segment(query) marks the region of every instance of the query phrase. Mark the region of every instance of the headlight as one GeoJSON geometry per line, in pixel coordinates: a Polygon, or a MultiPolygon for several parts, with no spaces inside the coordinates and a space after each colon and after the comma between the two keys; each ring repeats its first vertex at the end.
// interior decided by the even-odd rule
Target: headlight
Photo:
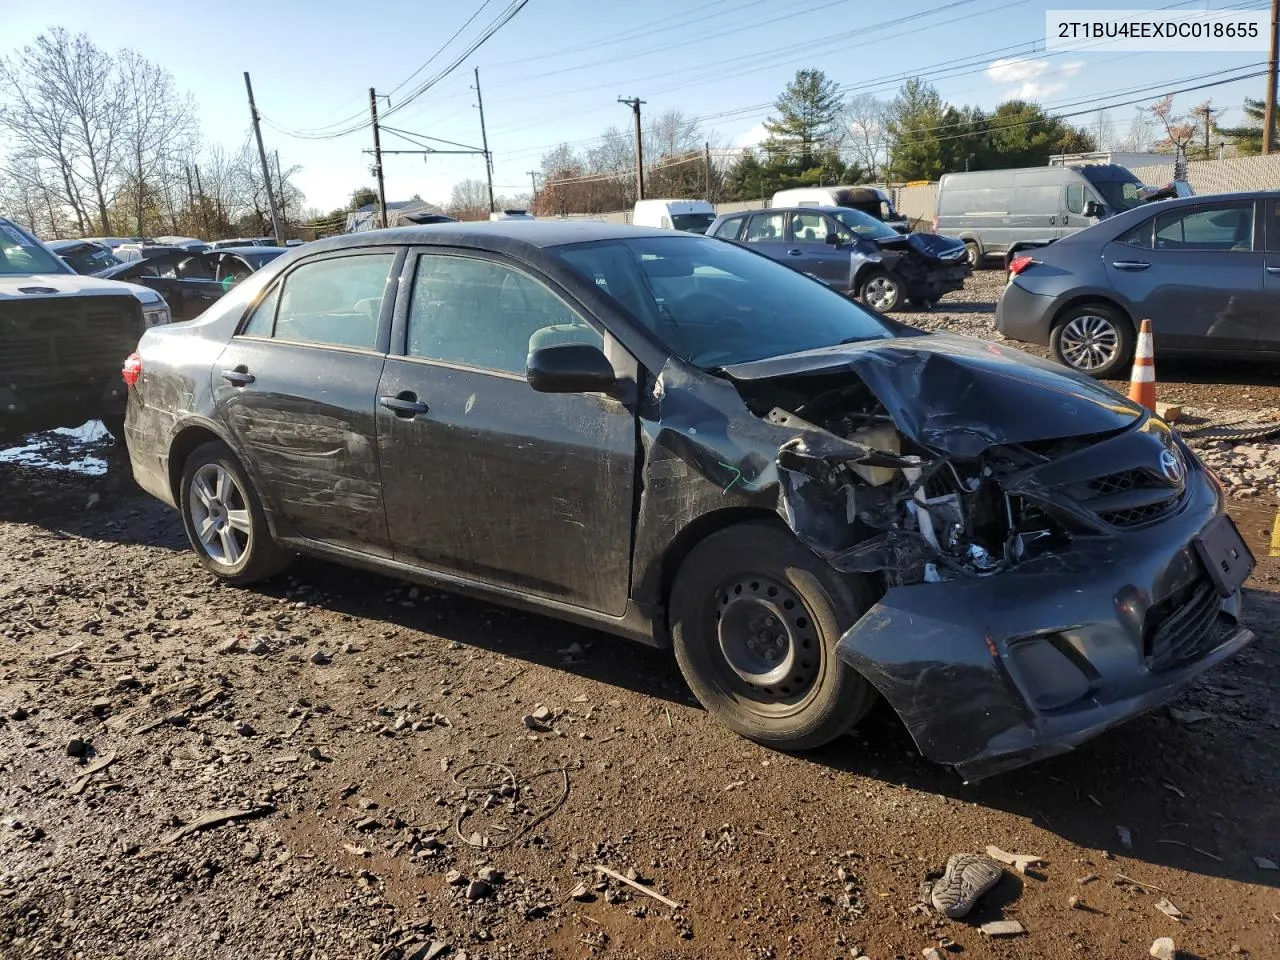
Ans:
{"type": "Polygon", "coordinates": [[[145,324],[148,328],[158,325],[171,323],[171,313],[168,305],[164,300],[153,303],[143,303],[143,316],[145,324]]]}

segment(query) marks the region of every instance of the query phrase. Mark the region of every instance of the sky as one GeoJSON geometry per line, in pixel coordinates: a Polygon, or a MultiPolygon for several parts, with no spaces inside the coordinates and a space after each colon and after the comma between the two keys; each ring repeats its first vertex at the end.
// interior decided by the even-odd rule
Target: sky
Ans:
{"type": "MultiPolygon", "coordinates": [[[[1090,49],[1045,51],[1045,11],[1078,8],[1264,9],[1266,0],[1154,0],[1117,3],[1106,0],[812,0],[653,0],[637,5],[584,0],[528,0],[520,11],[452,71],[406,103],[418,86],[448,69],[504,10],[512,0],[381,0],[365,4],[333,0],[228,1],[214,8],[132,0],[122,8],[75,0],[52,5],[0,0],[0,53],[9,54],[50,27],[61,26],[113,51],[128,47],[171,71],[179,87],[195,95],[203,137],[237,150],[251,128],[242,72],[250,71],[267,149],[279,151],[282,167],[301,166],[295,179],[311,206],[326,210],[344,205],[356,187],[372,184],[367,90],[376,87],[387,127],[478,148],[482,142],[472,68],[479,68],[497,194],[527,193],[542,155],[559,143],[586,147],[609,125],[629,129],[632,111],[617,98],[640,97],[652,115],[673,109],[701,119],[704,136],[719,144],[745,145],[758,141],[772,102],[798,68],[818,67],[850,94],[869,92],[889,100],[907,76],[924,75],[948,102],[987,107],[1014,96],[1037,100],[1050,112],[1077,113],[1222,79],[1219,71],[1248,71],[1265,53],[1120,53],[1090,49]]],[[[443,204],[457,180],[484,177],[484,161],[476,155],[390,155],[383,161],[388,201],[420,196],[443,204]]],[[[1263,97],[1263,79],[1256,78],[1180,95],[1175,105],[1185,108],[1212,96],[1226,126],[1238,121],[1244,96],[1263,97]]],[[[1108,111],[1120,135],[1126,131],[1136,108],[1122,104],[1108,111]]],[[[383,150],[418,148],[395,133],[383,131],[383,150]]]]}

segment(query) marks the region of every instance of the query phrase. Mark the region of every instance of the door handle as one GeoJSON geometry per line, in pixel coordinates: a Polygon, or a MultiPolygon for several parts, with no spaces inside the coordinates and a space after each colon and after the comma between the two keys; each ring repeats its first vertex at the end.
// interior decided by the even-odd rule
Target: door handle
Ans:
{"type": "Polygon", "coordinates": [[[1280,266],[1271,266],[1269,265],[1265,267],[1266,271],[1270,274],[1276,275],[1280,275],[1280,266]]]}
{"type": "Polygon", "coordinates": [[[1132,261],[1116,261],[1111,265],[1117,269],[1127,271],[1138,271],[1147,269],[1150,265],[1150,262],[1132,261]]]}
{"type": "Polygon", "coordinates": [[[250,384],[255,381],[255,377],[249,373],[246,367],[242,366],[229,370],[224,370],[221,375],[223,379],[238,387],[242,387],[250,384]]]}
{"type": "Polygon", "coordinates": [[[412,392],[404,392],[396,396],[383,396],[378,400],[382,406],[394,412],[397,417],[411,419],[419,414],[428,413],[428,406],[425,402],[419,401],[412,392]]]}
{"type": "Polygon", "coordinates": [[[803,255],[803,251],[796,248],[792,248],[787,250],[788,255],[797,256],[803,255]]]}
{"type": "Polygon", "coordinates": [[[1055,225],[1056,220],[1056,216],[1050,216],[1049,219],[1049,225],[1055,225]]]}

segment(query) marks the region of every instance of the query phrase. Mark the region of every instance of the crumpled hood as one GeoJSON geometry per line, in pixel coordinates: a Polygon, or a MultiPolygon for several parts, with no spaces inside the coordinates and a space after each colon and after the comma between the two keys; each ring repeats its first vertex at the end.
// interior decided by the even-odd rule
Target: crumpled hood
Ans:
{"type": "Polygon", "coordinates": [[[948,262],[961,260],[967,253],[963,242],[955,238],[928,233],[910,233],[876,240],[876,244],[883,249],[902,251],[906,247],[926,258],[948,262]]]}
{"type": "Polygon", "coordinates": [[[994,445],[1056,439],[1105,433],[1128,427],[1143,416],[1143,409],[1099,382],[1061,366],[997,344],[946,334],[886,339],[833,347],[726,367],[725,374],[742,383],[813,374],[830,375],[845,369],[864,383],[882,403],[900,431],[915,443],[946,455],[969,458],[994,445]]]}
{"type": "Polygon", "coordinates": [[[163,299],[157,292],[141,285],[70,273],[66,274],[54,273],[14,276],[0,276],[0,301],[67,296],[89,296],[132,295],[142,302],[149,304],[163,299]]]}

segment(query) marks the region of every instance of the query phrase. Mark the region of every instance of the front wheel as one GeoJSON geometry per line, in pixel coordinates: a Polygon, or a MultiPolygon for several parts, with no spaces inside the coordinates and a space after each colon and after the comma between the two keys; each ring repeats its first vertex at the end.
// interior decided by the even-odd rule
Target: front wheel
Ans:
{"type": "Polygon", "coordinates": [[[840,637],[872,603],[862,580],[838,574],[808,551],[790,532],[766,521],[739,524],[714,533],[692,550],[678,571],[668,607],[676,660],[694,695],[713,716],[738,733],[763,745],[787,751],[817,748],[850,730],[868,710],[876,697],[873,688],[849,666],[838,659],[834,650],[840,637]]]}
{"type": "Polygon", "coordinates": [[[1100,379],[1123,378],[1132,359],[1135,343],[1135,335],[1132,323],[1112,307],[1102,304],[1084,304],[1067,311],[1054,325],[1050,338],[1051,352],[1057,361],[1078,371],[1100,379]]]}
{"type": "Polygon", "coordinates": [[[219,440],[198,446],[185,462],[181,483],[180,506],[188,539],[204,567],[223,581],[234,584],[246,584],[266,579],[284,570],[292,560],[292,555],[276,544],[268,527],[260,501],[243,468],[231,450],[219,440]]]}
{"type": "Polygon", "coordinates": [[[886,272],[876,271],[865,278],[859,290],[859,297],[866,306],[878,313],[886,313],[896,308],[904,300],[902,286],[898,279],[886,272]]]}

